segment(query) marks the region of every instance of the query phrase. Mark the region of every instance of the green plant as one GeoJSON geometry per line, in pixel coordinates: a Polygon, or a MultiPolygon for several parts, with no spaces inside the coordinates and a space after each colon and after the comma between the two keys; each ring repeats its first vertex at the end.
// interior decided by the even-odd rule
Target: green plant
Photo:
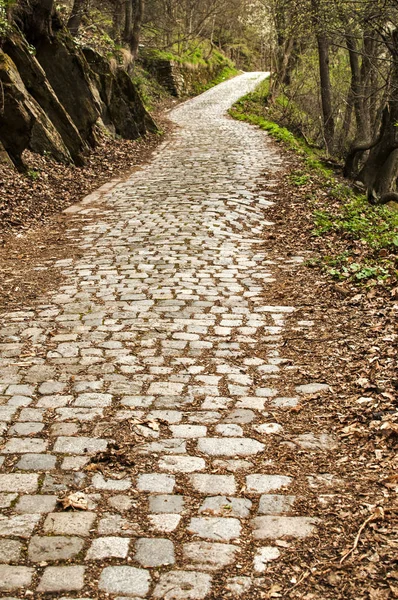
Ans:
{"type": "Polygon", "coordinates": [[[293,172],[290,176],[290,180],[292,184],[298,187],[307,185],[311,180],[311,178],[309,174],[308,173],[304,173],[300,171],[295,171],[297,172],[293,172]]]}
{"type": "Polygon", "coordinates": [[[143,68],[138,63],[134,70],[134,74],[132,78],[133,83],[134,83],[147,110],[151,111],[155,104],[166,97],[167,93],[164,87],[163,87],[143,68]]]}
{"type": "Polygon", "coordinates": [[[338,211],[314,211],[315,226],[314,235],[320,235],[330,232],[338,232],[344,234],[346,238],[354,240],[360,240],[375,251],[383,249],[393,249],[398,247],[398,213],[390,210],[384,206],[371,206],[363,196],[356,196],[347,203],[342,205],[338,211]]]}
{"type": "Polygon", "coordinates": [[[0,36],[2,36],[6,34],[10,31],[11,27],[9,21],[8,23],[7,14],[7,9],[9,5],[10,7],[11,2],[7,0],[0,0],[0,36]]]}
{"type": "Polygon", "coordinates": [[[229,66],[225,66],[216,77],[214,77],[211,81],[206,84],[202,84],[198,83],[195,87],[195,92],[199,94],[204,92],[213,87],[237,75],[238,74],[238,70],[234,68],[229,66]]]}
{"type": "Polygon", "coordinates": [[[347,266],[342,265],[327,269],[327,272],[334,278],[340,280],[351,278],[360,282],[367,282],[370,280],[374,280],[378,282],[382,282],[391,276],[389,269],[379,265],[374,265],[363,263],[352,263],[347,266]]]}
{"type": "Polygon", "coordinates": [[[39,179],[40,177],[40,173],[38,170],[34,169],[29,169],[27,172],[27,176],[33,181],[35,181],[39,179]]]}

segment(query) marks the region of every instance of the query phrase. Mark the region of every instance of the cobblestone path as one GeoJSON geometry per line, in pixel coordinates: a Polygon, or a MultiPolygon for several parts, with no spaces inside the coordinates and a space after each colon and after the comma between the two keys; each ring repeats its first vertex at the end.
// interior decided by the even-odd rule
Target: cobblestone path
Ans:
{"type": "Polygon", "coordinates": [[[277,169],[281,160],[263,132],[228,118],[224,113],[235,100],[255,87],[264,74],[244,74],[178,107],[170,114],[177,128],[149,163],[107,195],[99,208],[83,207],[82,214],[95,210],[98,218],[86,224],[81,233],[70,229],[83,253],[83,259],[59,261],[65,284],[32,307],[2,316],[0,352],[0,416],[2,435],[0,487],[0,589],[3,597],[200,599],[204,598],[257,597],[256,586],[270,561],[279,559],[283,546],[280,539],[306,537],[317,527],[315,518],[294,513],[293,479],[267,458],[267,450],[282,428],[266,414],[297,403],[295,395],[277,385],[283,361],[279,353],[280,333],[295,308],[288,306],[270,306],[264,301],[267,286],[274,280],[273,264],[261,251],[261,230],[272,226],[265,215],[274,182],[260,196],[255,190],[261,171],[277,169]]]}

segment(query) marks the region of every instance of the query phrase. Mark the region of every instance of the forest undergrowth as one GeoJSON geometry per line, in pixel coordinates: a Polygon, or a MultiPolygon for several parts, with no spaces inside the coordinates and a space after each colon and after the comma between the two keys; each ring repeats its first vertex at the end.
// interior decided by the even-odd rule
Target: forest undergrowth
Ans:
{"type": "Polygon", "coordinates": [[[337,163],[333,163],[319,151],[310,147],[304,139],[294,136],[292,132],[270,119],[277,118],[277,110],[268,104],[269,82],[266,80],[252,93],[239,100],[230,111],[231,117],[256,125],[270,134],[282,147],[292,151],[297,158],[297,165],[286,176],[292,188],[292,193],[304,198],[308,207],[312,211],[313,229],[310,236],[320,239],[322,248],[319,257],[313,260],[338,282],[342,291],[352,285],[369,291],[373,288],[389,290],[394,297],[397,293],[398,277],[398,204],[394,202],[381,206],[372,206],[364,195],[341,176],[341,168],[337,163]]]}

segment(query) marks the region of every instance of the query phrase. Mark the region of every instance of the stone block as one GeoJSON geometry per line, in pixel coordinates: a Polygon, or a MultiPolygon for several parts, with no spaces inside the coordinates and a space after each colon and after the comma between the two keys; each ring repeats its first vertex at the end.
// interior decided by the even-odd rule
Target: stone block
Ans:
{"type": "Polygon", "coordinates": [[[29,588],[31,584],[34,570],[31,568],[20,566],[0,565],[0,591],[6,591],[4,592],[20,590],[22,588],[29,588]]]}
{"type": "Polygon", "coordinates": [[[207,433],[207,427],[199,425],[190,425],[173,425],[170,427],[173,437],[178,438],[194,439],[197,438],[205,437],[207,433]]]}
{"type": "Polygon", "coordinates": [[[219,541],[228,541],[236,539],[240,536],[241,529],[241,525],[238,519],[234,518],[201,517],[200,517],[196,517],[191,519],[188,529],[190,533],[198,536],[201,538],[219,541]]]}
{"type": "Polygon", "coordinates": [[[2,454],[15,454],[36,453],[40,453],[45,452],[48,444],[46,440],[35,438],[10,438],[4,447],[1,451],[2,454]]]}
{"type": "Polygon", "coordinates": [[[261,493],[267,493],[274,490],[277,490],[283,487],[290,485],[292,481],[291,477],[280,475],[271,475],[255,474],[251,474],[246,477],[246,486],[248,492],[261,493]]]}
{"type": "Polygon", "coordinates": [[[44,571],[37,589],[38,592],[48,592],[71,591],[81,590],[84,586],[84,566],[55,566],[53,567],[47,567],[44,571]]]}
{"type": "Polygon", "coordinates": [[[43,530],[48,533],[63,535],[69,535],[88,536],[96,518],[96,514],[92,512],[62,512],[58,513],[49,513],[46,518],[43,526],[43,530]]]}
{"type": "Polygon", "coordinates": [[[25,495],[20,497],[15,507],[15,511],[19,513],[38,514],[52,512],[55,508],[57,501],[57,497],[50,495],[25,495]]]}
{"type": "Polygon", "coordinates": [[[177,514],[153,514],[148,516],[148,519],[151,524],[153,528],[160,532],[169,533],[175,530],[178,526],[181,520],[181,516],[177,514]]]}
{"type": "Polygon", "coordinates": [[[26,515],[13,515],[9,517],[0,515],[0,536],[12,536],[26,538],[26,539],[30,537],[40,519],[40,515],[24,514],[26,515]]]}
{"type": "Polygon", "coordinates": [[[70,559],[77,555],[83,548],[83,540],[78,537],[50,536],[33,536],[29,544],[28,553],[29,560],[33,562],[40,562],[44,561],[48,562],[61,560],[65,561],[70,559]]]}
{"type": "Polygon", "coordinates": [[[214,494],[233,495],[236,491],[236,484],[234,476],[230,475],[213,475],[198,473],[190,476],[191,483],[195,490],[203,494],[214,494]]]}
{"type": "Polygon", "coordinates": [[[109,594],[119,594],[140,597],[144,597],[148,594],[151,580],[149,573],[145,570],[127,566],[115,566],[111,567],[107,567],[102,571],[99,582],[99,589],[109,594]]]}
{"type": "Polygon", "coordinates": [[[305,395],[311,395],[313,394],[325,392],[329,390],[329,385],[320,383],[312,383],[310,384],[300,385],[295,388],[296,392],[305,395]]]}
{"type": "Polygon", "coordinates": [[[290,512],[292,508],[295,501],[296,497],[291,495],[262,495],[260,499],[258,513],[267,515],[276,515],[290,512]]]}
{"type": "Polygon", "coordinates": [[[189,456],[167,456],[159,460],[159,468],[163,470],[179,473],[188,473],[198,471],[203,471],[206,466],[205,460],[199,457],[189,456]]]}
{"type": "Polygon", "coordinates": [[[252,505],[252,503],[249,499],[223,496],[207,497],[199,509],[199,513],[215,516],[230,517],[236,517],[245,518],[249,516],[252,505]]]}
{"type": "Polygon", "coordinates": [[[0,474],[0,492],[8,492],[31,493],[36,491],[38,486],[38,474],[22,474],[16,473],[14,474],[0,474]]]}
{"type": "Polygon", "coordinates": [[[128,554],[129,542],[129,538],[111,536],[107,537],[102,537],[94,539],[87,553],[86,558],[88,560],[100,560],[108,558],[126,558],[128,554]]]}
{"type": "Polygon", "coordinates": [[[229,544],[202,542],[203,541],[184,544],[183,549],[184,562],[188,564],[187,568],[196,570],[213,571],[221,570],[234,563],[235,555],[238,550],[236,546],[229,544]]]}
{"type": "Polygon", "coordinates": [[[265,447],[264,445],[256,440],[249,438],[201,438],[198,442],[198,450],[211,456],[229,456],[233,457],[238,456],[248,456],[257,454],[264,451],[265,447]]]}
{"type": "Polygon", "coordinates": [[[170,572],[162,574],[153,592],[153,597],[165,600],[201,600],[207,597],[211,590],[211,578],[208,574],[183,571],[170,571],[170,572]]]}
{"type": "Polygon", "coordinates": [[[170,565],[175,563],[174,545],[170,540],[159,538],[139,538],[136,543],[136,551],[134,557],[136,561],[140,563],[144,567],[157,567],[165,565],[170,565]]]}
{"type": "Polygon", "coordinates": [[[56,441],[53,452],[58,453],[84,455],[92,455],[106,450],[108,442],[104,439],[84,437],[77,437],[60,436],[56,441]]]}
{"type": "Polygon", "coordinates": [[[261,516],[252,520],[252,525],[254,529],[253,535],[255,539],[276,539],[284,537],[304,538],[310,535],[314,530],[317,519],[309,517],[266,516],[261,516]]]}
{"type": "Polygon", "coordinates": [[[21,457],[16,466],[18,469],[30,471],[39,471],[46,472],[54,469],[56,464],[56,457],[50,454],[26,454],[21,457]]]}
{"type": "Polygon", "coordinates": [[[0,539],[0,563],[6,563],[8,564],[12,562],[18,562],[19,560],[22,548],[22,544],[18,541],[5,538],[7,539],[0,539]]]}
{"type": "Polygon", "coordinates": [[[155,473],[149,474],[142,474],[138,476],[137,483],[137,489],[141,491],[151,492],[166,493],[172,493],[175,485],[175,480],[174,476],[165,474],[155,473]]]}
{"type": "Polygon", "coordinates": [[[171,514],[178,514],[182,512],[184,507],[184,500],[183,496],[175,495],[157,495],[149,497],[149,512],[154,513],[162,514],[160,513],[171,514]]]}
{"type": "Polygon", "coordinates": [[[280,552],[277,547],[267,546],[258,549],[255,555],[254,560],[254,570],[259,573],[263,573],[266,571],[268,563],[275,560],[279,558],[280,552]]]}

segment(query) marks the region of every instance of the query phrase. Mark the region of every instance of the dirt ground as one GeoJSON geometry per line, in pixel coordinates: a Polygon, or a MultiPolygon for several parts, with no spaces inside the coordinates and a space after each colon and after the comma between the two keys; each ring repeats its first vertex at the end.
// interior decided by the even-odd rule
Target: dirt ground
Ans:
{"type": "MultiPolygon", "coordinates": [[[[305,433],[310,428],[332,432],[339,440],[339,451],[309,452],[291,445],[279,451],[278,460],[286,463],[286,471],[299,480],[302,473],[324,473],[323,479],[317,481],[313,494],[306,499],[305,510],[322,518],[317,535],[285,549],[284,560],[271,563],[264,577],[262,598],[385,600],[398,597],[398,514],[397,323],[398,299],[395,292],[374,288],[370,290],[339,286],[310,261],[294,270],[281,270],[270,299],[280,304],[286,301],[298,309],[284,332],[284,357],[298,365],[303,384],[312,381],[328,383],[332,388],[328,395],[307,397],[297,408],[286,409],[285,420],[294,423],[295,434],[305,433]],[[305,335],[294,328],[301,319],[315,322],[305,335]]],[[[145,161],[162,138],[153,136],[142,142],[105,142],[83,169],[52,165],[50,170],[45,159],[30,156],[32,168],[40,170],[39,178],[27,180],[18,174],[2,180],[0,214],[1,223],[0,282],[2,289],[0,308],[9,310],[34,303],[37,297],[58,285],[61,276],[52,265],[55,259],[74,257],[76,251],[63,236],[69,217],[61,210],[78,201],[107,180],[126,176],[131,168],[145,161]],[[50,268],[37,271],[37,260],[43,261],[44,256],[50,268]]],[[[271,259],[277,260],[305,252],[309,260],[326,253],[330,239],[313,237],[311,211],[305,194],[289,183],[288,175],[297,165],[295,157],[286,151],[287,168],[272,177],[278,179],[275,205],[267,211],[267,218],[275,222],[272,232],[264,238],[264,248],[271,259]]],[[[81,216],[82,226],[88,217],[81,216]]]]}
{"type": "Polygon", "coordinates": [[[309,546],[306,541],[294,548],[284,561],[272,563],[265,578],[263,598],[341,599],[386,599],[398,597],[398,481],[397,468],[398,414],[397,325],[398,307],[396,290],[358,288],[336,284],[314,264],[314,259],[326,254],[331,239],[314,237],[312,218],[305,192],[299,191],[289,183],[289,173],[301,164],[287,151],[285,157],[291,163],[284,173],[280,173],[276,203],[266,214],[276,225],[264,243],[267,254],[276,258],[306,252],[309,260],[292,274],[288,271],[279,275],[274,298],[275,302],[288,298],[288,302],[298,308],[285,335],[283,355],[299,365],[303,383],[309,380],[328,383],[332,392],[326,397],[315,396],[294,410],[294,416],[288,410],[285,418],[296,421],[297,433],[308,431],[309,424],[334,433],[340,441],[339,452],[308,453],[298,450],[285,456],[291,468],[300,471],[307,469],[327,475],[307,507],[320,516],[323,524],[309,546]],[[310,320],[315,323],[305,336],[294,331],[294,320],[310,320]]]}

